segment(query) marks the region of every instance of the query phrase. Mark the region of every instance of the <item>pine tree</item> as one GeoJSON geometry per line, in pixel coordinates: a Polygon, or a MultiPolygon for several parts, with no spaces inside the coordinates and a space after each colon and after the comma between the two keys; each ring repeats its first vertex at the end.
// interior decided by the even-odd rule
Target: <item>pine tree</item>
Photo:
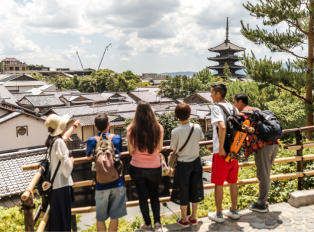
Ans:
{"type": "Polygon", "coordinates": [[[227,81],[230,81],[230,79],[232,76],[228,63],[226,62],[224,66],[223,72],[227,81]]]}
{"type": "MultiPolygon", "coordinates": [[[[282,62],[274,62],[270,59],[265,58],[258,61],[252,52],[252,56],[244,56],[243,64],[246,66],[247,73],[253,80],[267,84],[276,86],[296,96],[306,104],[307,121],[306,126],[313,126],[313,104],[314,100],[312,95],[313,83],[313,61],[314,39],[314,0],[259,0],[257,4],[248,3],[243,5],[250,13],[250,15],[259,19],[263,19],[263,25],[275,27],[284,22],[290,28],[284,32],[279,32],[275,29],[274,31],[268,31],[257,26],[257,29],[250,29],[248,24],[246,28],[241,20],[242,28],[241,33],[249,40],[258,45],[265,45],[272,52],[281,52],[288,53],[296,57],[296,60],[287,62],[287,68],[282,67],[282,62]],[[307,43],[307,56],[295,53],[295,48],[303,48],[307,43]]],[[[310,139],[313,133],[309,131],[306,136],[310,139]]]]}

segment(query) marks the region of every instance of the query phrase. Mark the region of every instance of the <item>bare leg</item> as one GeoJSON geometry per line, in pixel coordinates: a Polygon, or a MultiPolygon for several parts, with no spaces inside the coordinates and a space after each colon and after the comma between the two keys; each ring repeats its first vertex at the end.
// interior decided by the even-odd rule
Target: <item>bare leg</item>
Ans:
{"type": "Polygon", "coordinates": [[[182,221],[185,222],[187,221],[187,206],[180,206],[182,217],[182,221]]]}
{"type": "Polygon", "coordinates": [[[237,209],[237,205],[238,189],[236,182],[235,184],[230,184],[230,192],[232,205],[231,208],[232,210],[236,210],[237,209]]]}
{"type": "Polygon", "coordinates": [[[192,203],[192,214],[190,218],[192,219],[190,220],[192,220],[196,219],[196,215],[198,207],[198,204],[200,203],[192,203]]]}
{"type": "Polygon", "coordinates": [[[109,228],[109,232],[116,232],[118,228],[118,219],[113,219],[115,220],[111,220],[110,223],[109,228]]]}
{"type": "Polygon", "coordinates": [[[221,185],[215,185],[215,195],[216,209],[218,213],[221,213],[222,212],[222,208],[223,192],[223,186],[221,185]]]}
{"type": "Polygon", "coordinates": [[[100,232],[106,232],[106,225],[105,221],[97,221],[97,231],[100,232]]]}

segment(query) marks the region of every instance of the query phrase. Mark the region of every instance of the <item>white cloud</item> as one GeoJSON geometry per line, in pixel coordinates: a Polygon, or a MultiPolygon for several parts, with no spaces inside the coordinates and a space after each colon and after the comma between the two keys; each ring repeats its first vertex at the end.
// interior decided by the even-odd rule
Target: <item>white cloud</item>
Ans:
{"type": "Polygon", "coordinates": [[[91,44],[92,43],[91,40],[88,39],[83,36],[80,37],[81,43],[81,44],[85,45],[86,44],[91,44]]]}
{"type": "Polygon", "coordinates": [[[92,55],[85,55],[86,58],[96,58],[98,56],[94,54],[90,54],[92,55]]]}
{"type": "MultiPolygon", "coordinates": [[[[0,56],[13,56],[30,63],[44,63],[51,66],[70,65],[77,63],[76,51],[78,51],[81,57],[90,58],[102,57],[102,52],[97,48],[104,48],[103,39],[107,39],[106,43],[113,42],[114,46],[109,52],[114,52],[107,61],[112,61],[116,59],[129,62],[132,58],[132,67],[124,63],[127,68],[133,68],[134,63],[138,71],[143,67],[142,59],[149,60],[153,57],[171,58],[175,67],[179,68],[183,65],[179,59],[184,56],[188,60],[192,55],[195,60],[202,60],[208,64],[206,58],[215,54],[209,53],[207,49],[222,43],[225,39],[225,32],[226,18],[229,17],[230,31],[230,40],[239,46],[247,48],[246,52],[253,50],[257,57],[272,56],[273,60],[293,58],[291,55],[283,53],[272,53],[264,46],[257,46],[244,38],[240,32],[241,28],[240,20],[244,20],[245,26],[248,22],[252,28],[262,24],[262,20],[255,20],[242,5],[248,0],[224,0],[222,5],[222,0],[161,0],[157,1],[151,0],[123,0],[119,1],[109,0],[92,0],[88,1],[82,0],[31,0],[17,3],[13,0],[6,0],[1,2],[0,13],[0,56]],[[57,39],[50,44],[40,45],[41,36],[50,36],[57,39]],[[94,50],[84,50],[80,46],[93,43],[94,50]],[[65,35],[65,40],[60,39],[61,35],[65,35]],[[80,39],[74,42],[72,38],[80,39]]],[[[154,61],[147,65],[147,69],[152,69],[157,65],[154,61]]],[[[295,50],[302,56],[307,50],[305,45],[303,50],[295,50]]],[[[284,24],[277,27],[281,31],[286,28],[284,24]]],[[[199,66],[192,66],[192,68],[198,70],[199,66]]],[[[92,66],[92,62],[83,65],[92,66]]],[[[163,69],[163,63],[157,66],[163,69]]],[[[257,0],[249,0],[254,4],[257,0]]]]}
{"type": "Polygon", "coordinates": [[[124,56],[122,58],[121,56],[121,61],[125,61],[129,62],[130,60],[130,59],[124,56]]]}

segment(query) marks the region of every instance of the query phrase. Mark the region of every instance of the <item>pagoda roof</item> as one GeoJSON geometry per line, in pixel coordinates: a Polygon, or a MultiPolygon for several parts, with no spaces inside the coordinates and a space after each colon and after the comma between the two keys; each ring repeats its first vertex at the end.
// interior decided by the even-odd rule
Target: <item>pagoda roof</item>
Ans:
{"type": "MultiPolygon", "coordinates": [[[[246,78],[247,76],[248,75],[240,74],[232,74],[232,78],[246,78]]],[[[223,78],[226,76],[223,74],[216,74],[213,76],[219,76],[223,78]]]]}
{"type": "Polygon", "coordinates": [[[226,41],[217,46],[212,48],[208,49],[209,51],[216,52],[228,50],[238,51],[238,52],[246,50],[244,49],[246,48],[240,47],[232,43],[228,40],[224,40],[226,41]]]}
{"type": "MultiPolygon", "coordinates": [[[[219,69],[223,69],[224,67],[224,65],[218,65],[214,66],[207,66],[207,68],[218,70],[219,69]]],[[[228,64],[229,68],[234,69],[241,69],[245,68],[245,66],[235,65],[229,65],[228,64]]]]}
{"type": "Polygon", "coordinates": [[[225,59],[239,60],[239,58],[243,59],[244,58],[232,55],[227,55],[229,56],[223,56],[209,57],[206,59],[211,60],[216,60],[214,61],[219,60],[227,60],[225,59]]]}

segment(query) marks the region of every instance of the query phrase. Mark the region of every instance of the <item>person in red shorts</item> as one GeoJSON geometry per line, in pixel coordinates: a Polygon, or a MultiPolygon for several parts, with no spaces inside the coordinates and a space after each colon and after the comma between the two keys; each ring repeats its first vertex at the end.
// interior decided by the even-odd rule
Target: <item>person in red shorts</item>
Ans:
{"type": "MultiPolygon", "coordinates": [[[[208,213],[208,218],[219,223],[225,222],[223,215],[235,219],[239,219],[240,216],[237,210],[237,199],[238,191],[237,187],[238,171],[238,161],[234,159],[232,162],[228,163],[225,160],[227,155],[224,146],[225,139],[226,133],[226,121],[227,117],[223,110],[219,106],[213,105],[211,112],[211,123],[213,126],[213,150],[212,171],[211,182],[215,184],[215,192],[216,212],[212,212],[208,213]],[[231,208],[226,210],[222,210],[223,190],[223,185],[226,180],[230,185],[231,200],[232,204],[231,208]]],[[[231,114],[238,114],[238,110],[232,105],[225,100],[225,98],[227,91],[226,85],[222,83],[216,83],[211,86],[211,95],[213,102],[222,106],[231,114]]]]}

